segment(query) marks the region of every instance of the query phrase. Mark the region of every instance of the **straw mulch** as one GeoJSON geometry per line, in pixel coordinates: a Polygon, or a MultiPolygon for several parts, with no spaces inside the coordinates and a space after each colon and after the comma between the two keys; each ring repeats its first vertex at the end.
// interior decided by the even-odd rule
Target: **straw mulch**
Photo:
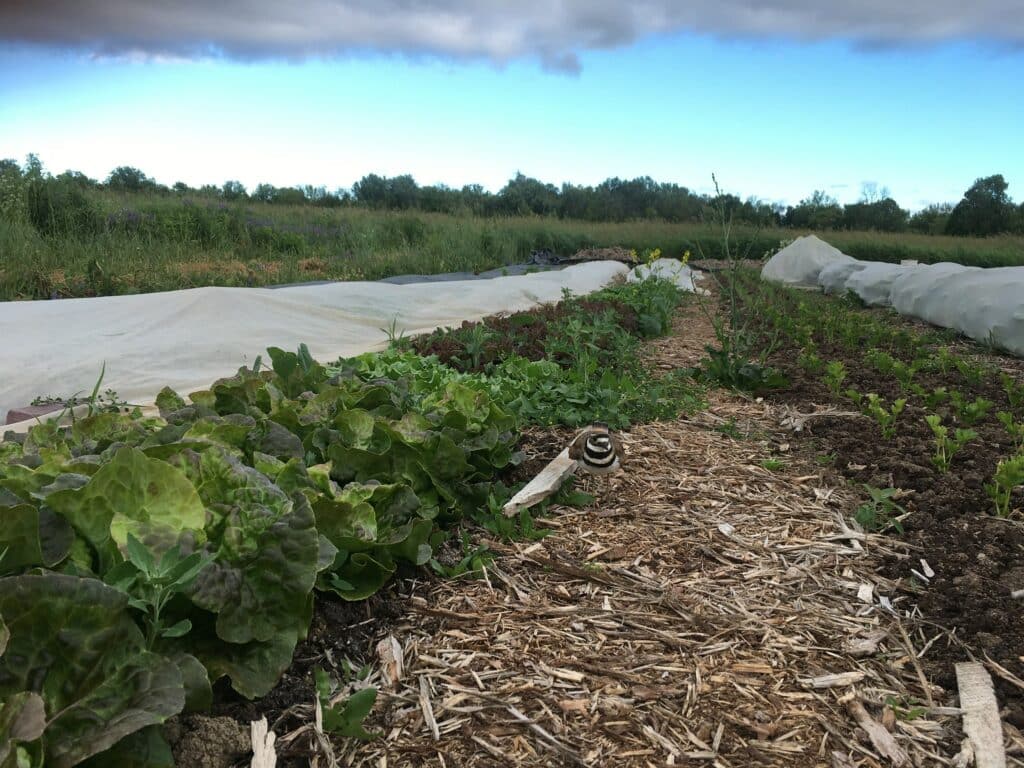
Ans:
{"type": "MultiPolygon", "coordinates": [[[[368,725],[384,733],[375,743],[347,745],[337,763],[362,766],[824,766],[955,765],[963,737],[953,695],[926,682],[918,661],[936,645],[956,641],[925,621],[875,572],[879,558],[890,552],[908,555],[907,568],[926,569],[896,540],[851,529],[854,493],[827,481],[818,464],[789,452],[782,414],[757,402],[711,392],[708,411],[695,418],[638,427],[622,436],[629,455],[626,471],[616,477],[588,479],[585,484],[598,498],[591,509],[555,508],[544,522],[556,533],[536,543],[490,544],[499,555],[484,579],[435,583],[413,600],[410,614],[391,629],[400,660],[373,676],[382,691],[368,725]],[[783,468],[769,471],[761,462],[782,456],[783,468]],[[720,432],[723,424],[748,436],[737,440],[720,432]]],[[[666,369],[696,363],[711,332],[707,318],[693,307],[680,316],[676,335],[650,346],[652,364],[666,369]]],[[[526,436],[526,449],[552,457],[564,445],[541,431],[526,436]]]]}

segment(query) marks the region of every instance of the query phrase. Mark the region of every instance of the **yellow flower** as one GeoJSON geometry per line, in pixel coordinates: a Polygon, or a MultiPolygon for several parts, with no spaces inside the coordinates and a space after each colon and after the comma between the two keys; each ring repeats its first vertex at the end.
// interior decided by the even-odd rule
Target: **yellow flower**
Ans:
{"type": "Polygon", "coordinates": [[[683,255],[682,260],[683,265],[687,264],[691,256],[690,250],[686,250],[683,255]]]}

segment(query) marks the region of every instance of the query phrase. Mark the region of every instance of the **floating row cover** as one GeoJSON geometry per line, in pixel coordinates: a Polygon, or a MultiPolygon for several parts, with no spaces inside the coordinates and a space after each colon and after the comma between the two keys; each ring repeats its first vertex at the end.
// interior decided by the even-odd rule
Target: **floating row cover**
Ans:
{"type": "Polygon", "coordinates": [[[1024,357],[1024,266],[986,269],[950,263],[928,265],[886,263],[858,261],[812,235],[798,239],[772,257],[762,269],[762,279],[772,282],[809,287],[818,287],[830,293],[853,293],[870,306],[891,307],[900,314],[921,319],[938,326],[954,329],[979,342],[990,343],[1020,357],[1024,357]]]}
{"type": "MultiPolygon", "coordinates": [[[[234,374],[242,366],[250,366],[270,345],[293,351],[304,342],[314,357],[325,362],[386,347],[389,328],[409,336],[503,312],[513,312],[560,300],[566,288],[576,295],[588,294],[628,275],[629,268],[613,260],[577,264],[561,270],[483,280],[462,280],[434,283],[337,282],[270,289],[212,287],[148,294],[64,300],[0,303],[0,425],[10,409],[27,405],[39,395],[66,397],[91,393],[105,364],[101,390],[111,388],[130,403],[148,406],[165,385],[184,394],[209,387],[216,379],[234,374]]],[[[678,282],[693,286],[688,269],[678,282]]]]}

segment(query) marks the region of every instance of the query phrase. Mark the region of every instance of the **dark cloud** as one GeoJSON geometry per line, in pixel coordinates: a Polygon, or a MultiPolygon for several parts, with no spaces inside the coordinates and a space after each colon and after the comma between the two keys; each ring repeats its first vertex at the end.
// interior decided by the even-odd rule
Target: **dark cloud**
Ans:
{"type": "Polygon", "coordinates": [[[729,38],[809,41],[839,39],[867,48],[966,40],[1024,48],[1024,18],[1020,0],[768,0],[484,0],[265,0],[177,0],[6,0],[0,4],[0,40],[75,48],[101,55],[141,55],[195,58],[217,56],[241,59],[282,58],[295,59],[376,52],[461,59],[485,59],[500,63],[523,57],[538,59],[545,68],[557,71],[578,72],[580,51],[628,45],[648,35],[685,32],[729,38]]]}

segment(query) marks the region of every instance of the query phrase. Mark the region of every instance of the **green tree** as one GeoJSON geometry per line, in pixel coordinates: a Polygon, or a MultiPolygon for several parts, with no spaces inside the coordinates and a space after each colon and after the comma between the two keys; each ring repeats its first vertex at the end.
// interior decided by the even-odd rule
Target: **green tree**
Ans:
{"type": "Polygon", "coordinates": [[[387,202],[388,185],[386,179],[376,174],[368,174],[354,184],[352,191],[355,198],[359,203],[374,208],[384,208],[387,202]]]}
{"type": "Polygon", "coordinates": [[[105,182],[109,189],[122,192],[139,192],[155,184],[154,180],[147,176],[139,169],[128,166],[120,166],[112,171],[105,182]]]}
{"type": "Polygon", "coordinates": [[[910,217],[908,224],[910,230],[924,234],[943,234],[946,230],[948,220],[953,209],[953,205],[949,203],[937,203],[928,206],[910,217]]]}
{"type": "Polygon", "coordinates": [[[229,180],[224,183],[221,191],[222,197],[226,200],[239,200],[247,198],[247,193],[245,187],[239,181],[233,180],[229,180]]]}
{"type": "Polygon", "coordinates": [[[512,214],[526,214],[549,215],[557,212],[559,202],[557,188],[550,184],[546,184],[536,179],[517,173],[515,177],[509,181],[499,194],[506,212],[512,214]]]}
{"type": "Polygon", "coordinates": [[[947,234],[985,236],[1011,231],[1013,216],[1013,206],[1007,192],[1008,184],[1000,173],[990,176],[977,179],[951,213],[946,228],[947,234]]]}
{"type": "Polygon", "coordinates": [[[269,203],[275,202],[278,192],[277,188],[273,185],[265,183],[260,183],[250,197],[254,200],[269,203]]]}
{"type": "Polygon", "coordinates": [[[873,202],[863,201],[845,206],[843,213],[843,225],[849,229],[895,232],[903,231],[906,227],[909,216],[909,212],[901,208],[892,198],[887,197],[873,202]]]}
{"type": "Polygon", "coordinates": [[[792,227],[815,230],[839,228],[842,224],[843,218],[843,210],[836,199],[821,190],[815,190],[811,196],[800,201],[797,206],[792,206],[787,209],[784,219],[786,225],[792,227]]]}

